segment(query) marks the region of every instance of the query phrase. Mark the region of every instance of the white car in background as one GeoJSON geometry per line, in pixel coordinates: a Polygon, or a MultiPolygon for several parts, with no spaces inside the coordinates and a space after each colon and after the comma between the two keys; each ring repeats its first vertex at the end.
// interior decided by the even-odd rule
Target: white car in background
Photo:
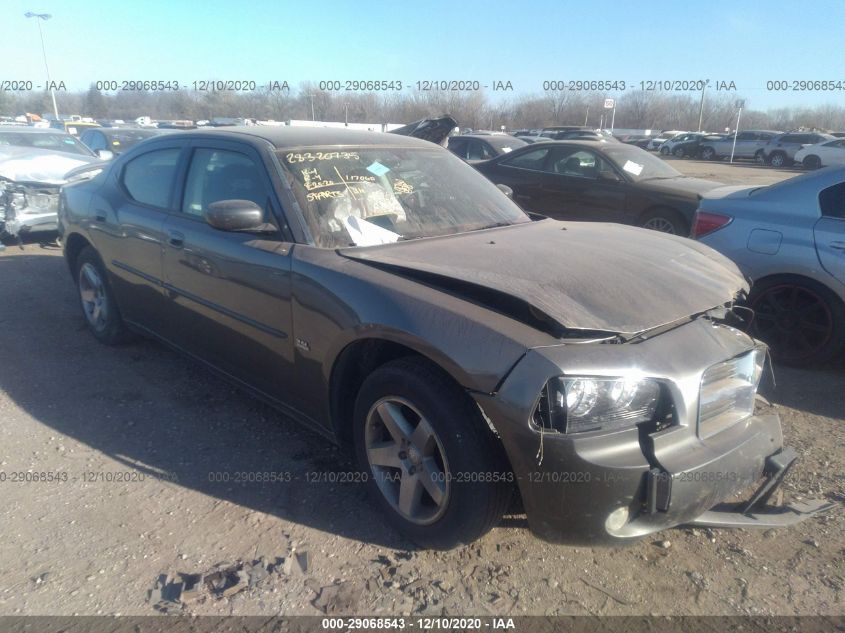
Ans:
{"type": "Polygon", "coordinates": [[[679,135],[687,133],[685,131],[679,130],[670,130],[662,132],[657,136],[649,141],[646,149],[654,151],[659,149],[663,143],[679,135]]]}
{"type": "Polygon", "coordinates": [[[802,148],[796,152],[794,158],[796,162],[800,162],[806,169],[817,169],[821,167],[836,166],[840,166],[845,165],[845,138],[837,138],[802,148]]]}

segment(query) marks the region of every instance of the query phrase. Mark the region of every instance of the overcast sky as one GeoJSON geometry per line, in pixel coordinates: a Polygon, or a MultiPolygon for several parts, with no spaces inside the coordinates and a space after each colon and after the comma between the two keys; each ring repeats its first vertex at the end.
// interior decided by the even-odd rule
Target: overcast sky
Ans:
{"type": "Polygon", "coordinates": [[[45,73],[35,20],[23,17],[26,11],[50,13],[53,18],[43,24],[51,75],[73,90],[85,89],[93,80],[175,80],[183,84],[209,79],[270,81],[286,80],[294,87],[301,81],[372,79],[401,81],[408,87],[421,80],[511,81],[517,94],[541,93],[543,80],[619,80],[639,88],[639,81],[707,79],[734,83],[751,108],[845,103],[845,92],[767,92],[766,80],[833,80],[845,83],[844,44],[845,0],[770,0],[759,2],[736,0],[705,0],[579,1],[555,0],[416,2],[410,0],[345,2],[326,0],[268,1],[180,1],[108,2],[101,0],[5,0],[0,23],[0,79],[29,79],[41,85],[45,73]]]}

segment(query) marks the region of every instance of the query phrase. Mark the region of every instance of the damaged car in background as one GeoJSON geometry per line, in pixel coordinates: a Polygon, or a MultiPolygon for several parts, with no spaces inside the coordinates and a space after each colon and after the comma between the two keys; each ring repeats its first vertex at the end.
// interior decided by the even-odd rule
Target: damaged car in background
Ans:
{"type": "MultiPolygon", "coordinates": [[[[246,127],[178,133],[150,140],[121,155],[94,178],[62,187],[58,228],[85,322],[95,339],[113,345],[133,332],[157,338],[253,393],[332,441],[352,448],[374,502],[405,537],[425,547],[449,548],[478,539],[500,520],[518,491],[533,532],[552,541],[619,544],[683,523],[760,528],[789,525],[831,507],[823,500],[777,507],[765,505],[797,456],[784,442],[778,415],[757,409],[757,389],[766,366],[766,346],[732,326],[732,305],[748,291],[746,280],[731,261],[706,246],[686,239],[628,226],[530,218],[497,187],[445,148],[414,138],[350,130],[246,127]],[[720,506],[746,494],[742,507],[720,506]]],[[[437,144],[432,125],[410,126],[437,144]]]]}
{"type": "Polygon", "coordinates": [[[51,150],[9,146],[0,147],[0,238],[10,238],[19,240],[28,233],[56,231],[57,225],[57,213],[60,187],[74,177],[68,172],[79,173],[80,168],[86,169],[102,164],[102,159],[92,155],[64,153],[51,150]]]}

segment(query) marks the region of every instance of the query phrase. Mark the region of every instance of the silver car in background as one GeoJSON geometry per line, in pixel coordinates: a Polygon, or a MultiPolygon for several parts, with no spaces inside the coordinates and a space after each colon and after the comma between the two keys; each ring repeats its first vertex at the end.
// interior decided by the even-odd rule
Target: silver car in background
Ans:
{"type": "Polygon", "coordinates": [[[774,138],[783,133],[773,130],[745,130],[737,133],[735,140],[733,134],[727,134],[721,137],[709,139],[701,144],[700,155],[703,160],[718,160],[730,157],[748,159],[754,159],[759,162],[763,161],[764,147],[774,138]]]}
{"type": "Polygon", "coordinates": [[[695,217],[692,236],[734,260],[753,284],[748,303],[754,314],[750,321],[751,334],[769,343],[775,357],[785,363],[803,365],[826,361],[839,354],[845,346],[845,167],[831,167],[803,175],[766,187],[723,187],[704,194],[695,217]]]}

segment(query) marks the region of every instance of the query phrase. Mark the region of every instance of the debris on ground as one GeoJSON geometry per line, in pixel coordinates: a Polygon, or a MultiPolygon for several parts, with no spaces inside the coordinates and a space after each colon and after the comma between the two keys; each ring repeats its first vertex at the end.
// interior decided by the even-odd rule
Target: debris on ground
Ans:
{"type": "Polygon", "coordinates": [[[166,574],[161,574],[152,589],[147,592],[147,601],[155,610],[165,614],[173,614],[192,604],[204,601],[208,598],[218,600],[231,597],[245,590],[256,588],[273,576],[283,575],[303,577],[311,571],[311,555],[307,549],[297,552],[292,551],[283,557],[276,557],[273,563],[268,563],[267,558],[263,556],[250,562],[238,561],[232,564],[222,563],[203,573],[177,573],[178,580],[166,574]]]}

